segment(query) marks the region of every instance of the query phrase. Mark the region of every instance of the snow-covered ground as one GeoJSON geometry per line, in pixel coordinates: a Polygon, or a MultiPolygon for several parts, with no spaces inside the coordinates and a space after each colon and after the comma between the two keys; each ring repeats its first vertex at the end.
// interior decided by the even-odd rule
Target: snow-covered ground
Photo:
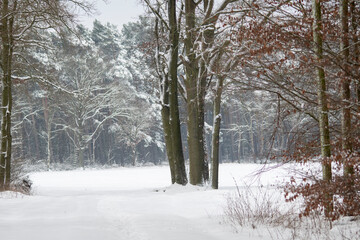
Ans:
{"type": "Polygon", "coordinates": [[[252,174],[263,166],[252,164],[222,164],[220,168],[220,190],[190,186],[184,187],[175,185],[171,186],[169,182],[170,176],[168,167],[116,168],[118,169],[34,173],[30,176],[34,183],[34,194],[30,196],[10,193],[0,193],[0,227],[1,239],[12,240],[28,239],[33,240],[168,240],[203,240],[276,239],[266,227],[253,228],[245,228],[237,231],[224,221],[224,212],[227,196],[235,192],[236,188],[235,181],[241,187],[244,182],[253,186],[274,186],[283,181],[283,176],[287,175],[287,169],[281,168],[267,172],[260,176],[252,174]]]}

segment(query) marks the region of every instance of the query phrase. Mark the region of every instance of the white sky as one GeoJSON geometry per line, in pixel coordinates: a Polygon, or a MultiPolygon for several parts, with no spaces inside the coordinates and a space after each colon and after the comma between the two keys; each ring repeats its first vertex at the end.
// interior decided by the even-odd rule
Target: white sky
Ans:
{"type": "Polygon", "coordinates": [[[144,8],[140,0],[106,0],[106,4],[103,0],[97,0],[93,2],[95,2],[95,6],[97,10],[97,13],[89,17],[85,16],[79,17],[81,23],[86,26],[91,28],[93,23],[94,19],[97,19],[103,23],[107,23],[108,22],[112,24],[117,25],[121,30],[122,25],[125,23],[137,20],[137,16],[144,13],[144,8]]]}

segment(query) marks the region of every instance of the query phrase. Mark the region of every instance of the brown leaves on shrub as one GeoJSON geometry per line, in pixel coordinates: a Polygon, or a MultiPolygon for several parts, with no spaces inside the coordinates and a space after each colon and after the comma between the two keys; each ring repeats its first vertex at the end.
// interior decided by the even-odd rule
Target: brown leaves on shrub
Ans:
{"type": "Polygon", "coordinates": [[[333,165],[333,172],[332,181],[325,181],[315,176],[308,175],[296,180],[293,176],[291,179],[285,186],[285,195],[286,201],[293,201],[302,196],[304,203],[304,207],[299,217],[308,216],[313,212],[323,211],[329,220],[333,221],[343,216],[356,216],[360,215],[360,171],[359,167],[360,159],[360,153],[355,153],[349,154],[339,151],[331,158],[333,165]],[[350,174],[344,174],[344,166],[351,167],[353,172],[350,174]]]}

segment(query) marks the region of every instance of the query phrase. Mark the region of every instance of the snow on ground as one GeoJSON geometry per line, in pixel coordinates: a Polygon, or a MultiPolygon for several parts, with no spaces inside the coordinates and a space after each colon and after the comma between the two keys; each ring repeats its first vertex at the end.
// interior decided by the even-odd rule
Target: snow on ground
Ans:
{"type": "Polygon", "coordinates": [[[259,176],[251,174],[261,169],[262,165],[248,164],[222,164],[220,168],[220,190],[214,190],[204,187],[169,185],[170,172],[167,166],[155,167],[129,168],[122,168],[103,170],[81,170],[61,172],[48,172],[34,173],[30,176],[34,183],[34,195],[26,196],[20,194],[6,193],[0,194],[0,225],[1,239],[12,240],[28,239],[33,240],[165,240],[206,240],[273,239],[266,228],[246,229],[236,232],[229,225],[224,223],[224,210],[227,195],[234,192],[236,188],[235,181],[241,187],[244,182],[256,185],[275,185],[283,181],[283,177],[288,172],[284,167],[263,174],[259,176]]]}

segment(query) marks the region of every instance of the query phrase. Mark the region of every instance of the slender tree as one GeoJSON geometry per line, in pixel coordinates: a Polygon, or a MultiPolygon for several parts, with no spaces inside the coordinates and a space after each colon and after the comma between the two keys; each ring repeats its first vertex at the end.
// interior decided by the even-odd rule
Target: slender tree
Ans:
{"type": "MultiPolygon", "coordinates": [[[[342,67],[344,72],[342,82],[341,94],[342,98],[342,117],[341,121],[342,143],[342,150],[348,154],[352,152],[352,147],[351,124],[351,93],[350,89],[351,79],[349,75],[349,57],[350,53],[349,36],[349,4],[348,0],[340,0],[340,12],[341,34],[341,40],[340,49],[342,57],[342,67]]],[[[353,171],[353,166],[345,162],[344,165],[344,171],[345,175],[352,174],[354,170],[353,171]]]]}
{"type": "Polygon", "coordinates": [[[328,117],[328,113],[329,111],[327,105],[326,86],[325,69],[321,66],[323,57],[323,43],[321,29],[322,31],[321,6],[321,2],[318,0],[313,0],[313,30],[314,48],[315,56],[318,61],[316,66],[318,86],[318,93],[319,123],[321,146],[321,154],[324,159],[323,170],[323,179],[327,181],[331,181],[331,164],[327,158],[331,157],[330,142],[330,135],[328,117]]]}
{"type": "MultiPolygon", "coordinates": [[[[317,91],[318,95],[319,127],[320,133],[321,150],[323,173],[323,178],[326,182],[330,182],[332,179],[331,161],[330,158],[331,154],[330,141],[330,136],[328,116],[329,111],[327,105],[326,86],[325,69],[321,66],[323,57],[323,42],[322,29],[321,4],[320,0],[313,0],[312,10],[313,18],[313,33],[314,47],[315,57],[318,65],[316,66],[318,86],[317,91]]],[[[329,193],[325,198],[329,201],[325,205],[325,214],[328,215],[332,208],[332,194],[329,193]]]]}

